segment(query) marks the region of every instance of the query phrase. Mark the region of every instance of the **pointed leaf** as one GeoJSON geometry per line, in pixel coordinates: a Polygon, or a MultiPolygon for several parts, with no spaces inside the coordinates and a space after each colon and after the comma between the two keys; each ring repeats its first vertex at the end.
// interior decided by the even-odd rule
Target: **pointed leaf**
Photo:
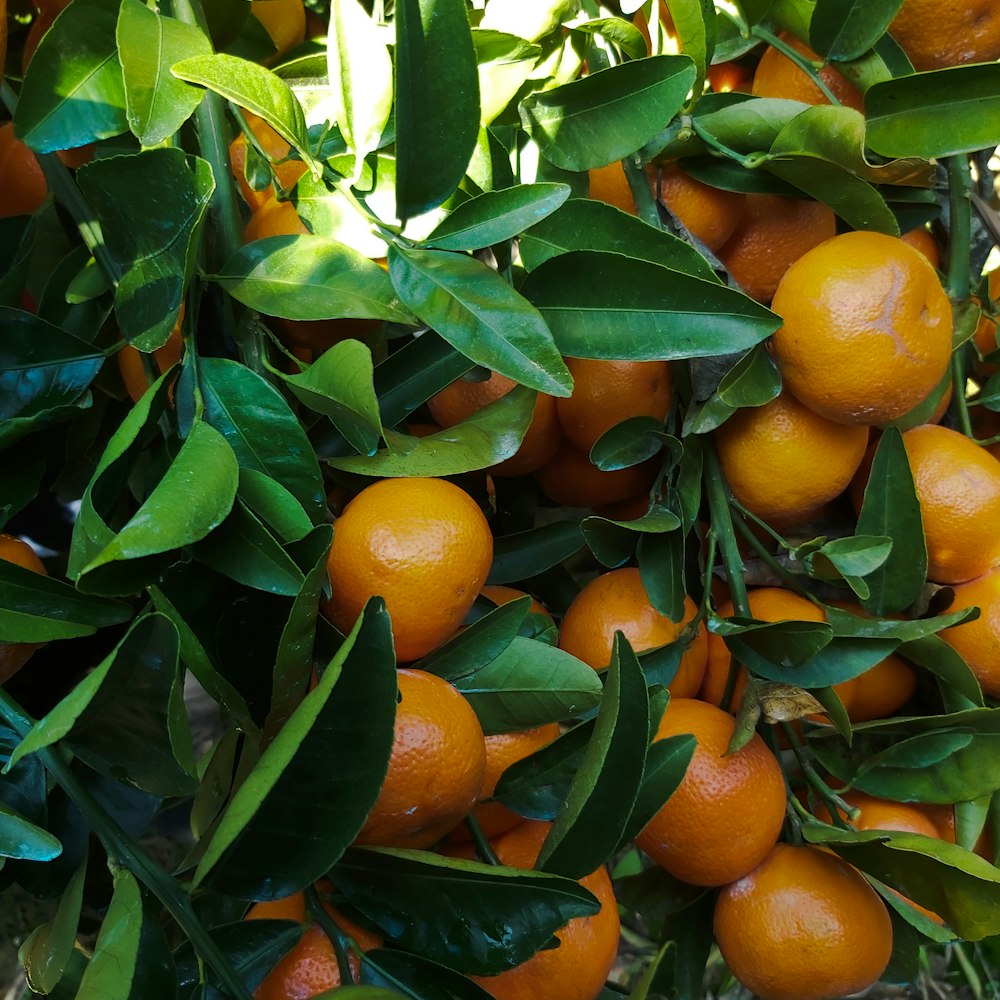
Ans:
{"type": "Polygon", "coordinates": [[[489,584],[510,584],[535,576],[557,565],[580,550],[585,544],[578,521],[557,521],[528,530],[497,537],[494,544],[494,560],[488,579],[489,584]]]}
{"type": "MultiPolygon", "coordinates": [[[[419,1000],[430,998],[437,1000],[489,1000],[490,994],[470,979],[421,955],[410,954],[399,950],[378,948],[364,953],[361,964],[361,981],[371,986],[392,987],[394,991],[380,990],[378,996],[373,995],[369,1000],[393,1000],[400,995],[419,1000]]],[[[366,996],[359,993],[356,1000],[367,1000],[366,996]]]]}
{"type": "Polygon", "coordinates": [[[35,825],[0,802],[0,858],[24,859],[34,861],[51,861],[62,853],[63,847],[59,840],[49,832],[35,825]]]}
{"type": "Polygon", "coordinates": [[[74,873],[60,899],[56,914],[50,920],[34,929],[21,945],[18,951],[18,959],[24,969],[27,982],[34,993],[51,994],[62,978],[74,949],[82,905],[86,865],[85,861],[74,873]]]}
{"type": "Polygon", "coordinates": [[[883,35],[902,4],[902,0],[849,0],[818,0],[809,27],[810,46],[819,54],[835,61],[849,61],[863,56],[883,35]]]}

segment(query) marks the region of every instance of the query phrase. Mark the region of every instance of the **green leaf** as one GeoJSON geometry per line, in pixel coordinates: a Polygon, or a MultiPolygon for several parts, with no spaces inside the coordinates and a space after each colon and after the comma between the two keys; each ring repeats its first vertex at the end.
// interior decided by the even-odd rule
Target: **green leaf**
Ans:
{"type": "Polygon", "coordinates": [[[230,445],[240,467],[267,474],[295,495],[315,525],[326,521],[326,502],[321,473],[304,430],[283,396],[261,376],[237,362],[220,358],[201,358],[197,369],[204,398],[204,420],[218,431],[230,445]]]}
{"type": "Polygon", "coordinates": [[[861,602],[867,612],[880,616],[894,614],[907,608],[916,600],[923,587],[926,576],[927,556],[920,508],[901,436],[896,429],[886,429],[881,436],[872,464],[856,529],[859,535],[889,537],[893,544],[887,560],[865,579],[872,595],[861,602]]]}
{"type": "Polygon", "coordinates": [[[341,470],[369,476],[447,476],[487,468],[512,456],[518,449],[530,423],[534,411],[535,393],[522,387],[515,387],[512,391],[453,427],[419,438],[390,431],[384,432],[389,448],[371,455],[328,460],[330,465],[341,470]]]}
{"type": "Polygon", "coordinates": [[[25,972],[25,977],[30,989],[35,993],[50,994],[61,980],[73,952],[82,906],[86,861],[74,873],[61,896],[56,913],[50,920],[33,929],[18,949],[18,959],[25,972]]]}
{"type": "Polygon", "coordinates": [[[530,41],[536,41],[547,35],[576,13],[579,6],[579,0],[491,0],[480,27],[508,32],[530,41]]]}
{"type": "Polygon", "coordinates": [[[350,850],[331,872],[333,882],[350,903],[378,927],[386,937],[406,949],[461,972],[491,976],[523,962],[548,941],[553,933],[574,917],[595,914],[599,908],[593,895],[573,880],[550,874],[447,858],[424,851],[367,848],[350,850]]]}
{"type": "Polygon", "coordinates": [[[626,419],[605,431],[590,450],[590,461],[603,471],[614,471],[640,464],[657,454],[664,448],[663,422],[653,417],[640,416],[626,419]]]}
{"type": "Polygon", "coordinates": [[[100,929],[93,955],[86,968],[78,996],[83,997],[93,996],[108,1000],[127,1000],[131,997],[137,966],[142,928],[145,923],[139,884],[134,875],[123,867],[115,872],[114,893],[100,929]]]}
{"type": "Polygon", "coordinates": [[[298,400],[310,409],[329,418],[354,448],[364,455],[374,456],[382,433],[378,399],[374,389],[371,349],[358,341],[349,339],[331,346],[300,374],[290,376],[268,365],[269,370],[284,381],[298,400]]]}
{"type": "Polygon", "coordinates": [[[396,675],[389,619],[381,600],[373,598],[320,679],[278,733],[231,800],[195,871],[194,882],[242,898],[276,899],[302,889],[328,871],[355,838],[378,795],[392,749],[396,694],[396,675]],[[316,768],[317,760],[336,761],[336,768],[316,768]],[[263,852],[272,860],[263,870],[259,862],[263,852]],[[367,720],[362,728],[357,727],[357,719],[367,720]],[[293,813],[297,818],[294,824],[287,823],[293,813]]]}
{"type": "Polygon", "coordinates": [[[645,676],[634,653],[621,633],[617,633],[594,730],[566,798],[541,849],[537,863],[541,869],[579,879],[593,872],[614,853],[633,809],[643,777],[648,741],[648,720],[649,708],[645,676]]]}
{"type": "Polygon", "coordinates": [[[491,584],[510,584],[535,576],[559,564],[582,548],[584,543],[579,521],[556,521],[531,529],[497,537],[494,543],[494,560],[487,582],[491,584]]]}
{"type": "Polygon", "coordinates": [[[455,190],[467,170],[478,137],[480,116],[478,74],[467,11],[463,0],[398,0],[395,9],[396,44],[395,117],[397,170],[396,213],[401,222],[441,205],[455,190]]]}
{"type": "Polygon", "coordinates": [[[680,526],[680,521],[676,514],[655,502],[642,517],[627,521],[619,521],[594,515],[585,516],[581,525],[584,538],[588,546],[599,561],[610,569],[619,566],[629,559],[642,533],[660,534],[673,531],[680,526]]]}
{"type": "Polygon", "coordinates": [[[207,423],[196,423],[163,477],[133,516],[112,539],[80,572],[80,579],[99,573],[96,580],[88,580],[88,586],[100,586],[105,582],[114,589],[114,581],[107,573],[100,574],[101,567],[111,567],[113,563],[142,559],[147,556],[174,551],[199,540],[220,524],[232,508],[236,493],[238,478],[238,464],[232,449],[222,435],[207,423]],[[191,482],[197,482],[198,488],[192,491],[191,482]]]}
{"type": "Polygon", "coordinates": [[[400,301],[388,276],[376,263],[348,246],[322,236],[298,234],[287,236],[272,236],[251,242],[238,250],[213,278],[238,301],[265,314],[293,320],[318,320],[338,318],[381,319],[402,323],[413,323],[413,316],[400,301]]]}
{"type": "Polygon", "coordinates": [[[996,905],[1000,874],[997,868],[970,852],[941,840],[912,833],[877,831],[846,831],[816,824],[806,824],[802,832],[810,842],[829,847],[850,863],[897,889],[907,897],[937,913],[965,940],[975,941],[1000,933],[1000,913],[996,905]]]}
{"type": "Polygon", "coordinates": [[[36,237],[38,233],[38,221],[35,215],[19,215],[0,220],[0,306],[17,307],[21,302],[21,297],[27,278],[36,237]]]}
{"type": "Polygon", "coordinates": [[[850,61],[859,58],[871,49],[888,28],[891,21],[902,5],[903,0],[848,0],[817,0],[809,26],[809,44],[818,54],[834,61],[850,61]]]}
{"type": "Polygon", "coordinates": [[[390,278],[401,299],[423,321],[471,360],[531,388],[558,396],[570,396],[572,380],[542,316],[490,267],[471,257],[435,250],[406,250],[393,246],[389,253],[390,278]]]}
{"type": "Polygon", "coordinates": [[[657,740],[649,745],[641,786],[621,839],[623,845],[633,840],[660,810],[682,781],[695,750],[697,740],[688,733],[657,740]]]}
{"type": "Polygon", "coordinates": [[[173,135],[195,110],[203,96],[203,92],[179,81],[170,74],[170,65],[189,55],[209,55],[212,49],[210,40],[196,27],[158,13],[136,0],[123,0],[119,14],[117,28],[117,43],[122,66],[127,116],[130,129],[144,147],[154,146],[173,135]]]}
{"type": "Polygon", "coordinates": [[[602,686],[597,672],[573,656],[545,643],[516,636],[502,653],[479,670],[455,679],[454,684],[471,703],[486,734],[509,732],[567,719],[595,707],[600,702],[602,686]]]}
{"type": "Polygon", "coordinates": [[[666,0],[679,49],[694,60],[697,72],[696,79],[692,86],[692,94],[697,95],[702,93],[707,68],[713,61],[713,54],[715,49],[717,16],[714,4],[709,0],[666,0]]]}
{"type": "Polygon", "coordinates": [[[51,861],[62,853],[63,847],[59,840],[49,832],[35,825],[0,802],[0,858],[24,859],[34,861],[51,861]]]}
{"type": "Polygon", "coordinates": [[[571,192],[568,185],[556,183],[524,184],[498,191],[489,191],[461,204],[440,223],[425,240],[426,244],[441,250],[472,251],[511,239],[550,216],[565,203],[571,192]]]}
{"type": "Polygon", "coordinates": [[[301,105],[289,85],[268,69],[253,62],[226,54],[219,53],[186,58],[173,65],[172,72],[179,79],[210,89],[243,108],[262,118],[284,139],[294,148],[311,169],[320,170],[311,155],[304,113],[301,105]]]}
{"type": "Polygon", "coordinates": [[[19,95],[14,120],[15,134],[37,152],[43,153],[76,147],[118,135],[128,130],[125,94],[115,35],[121,0],[75,0],[74,10],[63,9],[41,40],[34,54],[19,95]]]}
{"type": "Polygon", "coordinates": [[[331,189],[323,179],[317,178],[312,173],[306,173],[298,181],[290,194],[298,216],[313,234],[345,245],[365,257],[373,259],[386,256],[387,248],[386,242],[377,232],[373,232],[367,218],[360,214],[345,192],[336,187],[331,189]]]}
{"type": "Polygon", "coordinates": [[[616,46],[630,59],[636,60],[644,58],[647,54],[647,43],[641,32],[635,25],[621,17],[593,18],[585,22],[573,25],[573,30],[579,31],[587,35],[599,35],[616,46]]]}
{"type": "Polygon", "coordinates": [[[717,391],[719,399],[728,407],[735,409],[760,406],[764,405],[777,397],[781,390],[781,379],[780,374],[767,348],[763,345],[759,345],[745,354],[722,378],[717,391]]]}
{"type": "Polygon", "coordinates": [[[480,125],[485,126],[493,122],[508,105],[531,75],[542,53],[540,46],[532,44],[514,34],[487,28],[473,28],[472,35],[476,56],[480,95],[480,125]]]}
{"type": "Polygon", "coordinates": [[[961,66],[910,75],[874,85],[865,93],[866,140],[871,149],[884,156],[910,156],[936,158],[979,150],[1000,144],[1000,63],[987,63],[961,66]]]}
{"type": "Polygon", "coordinates": [[[576,251],[551,259],[531,272],[521,290],[545,318],[560,352],[571,357],[641,360],[669,360],[731,353],[749,348],[764,340],[781,325],[777,316],[734,289],[645,262],[603,252],[576,251]]]}
{"type": "Polygon", "coordinates": [[[567,84],[529,95],[519,107],[523,127],[537,143],[542,154],[555,165],[567,170],[580,171],[603,166],[630,155],[655,135],[681,109],[696,78],[695,65],[688,56],[655,56],[626,63],[596,72],[567,84]]]}
{"type": "Polygon", "coordinates": [[[902,643],[897,652],[900,656],[928,670],[975,705],[982,706],[983,698],[978,680],[956,650],[939,636],[931,635],[902,643]]]}
{"type": "MultiPolygon", "coordinates": [[[[441,964],[431,961],[425,957],[393,949],[377,948],[364,953],[361,963],[361,981],[369,986],[394,987],[401,993],[380,990],[377,998],[373,996],[372,1000],[390,999],[401,995],[420,1000],[425,997],[433,997],[442,1000],[489,1000],[490,994],[470,979],[441,964]]],[[[362,994],[356,1000],[366,1000],[362,994]]],[[[366,987],[354,987],[359,991],[366,987]]],[[[338,999],[342,996],[342,992],[337,994],[338,999]]]]}
{"type": "Polygon", "coordinates": [[[284,542],[298,541],[307,535],[314,527],[302,505],[288,489],[266,474],[253,469],[241,468],[239,479],[238,498],[274,530],[284,542]]]}
{"type": "Polygon", "coordinates": [[[521,258],[528,271],[533,270],[552,258],[575,250],[602,251],[648,262],[718,283],[718,279],[710,264],[687,242],[662,229],[655,228],[640,219],[603,202],[577,198],[572,199],[546,219],[527,230],[520,241],[521,258]]]}
{"type": "Polygon", "coordinates": [[[379,146],[382,133],[389,118],[392,102],[392,63],[382,35],[372,19],[356,0],[333,0],[330,6],[327,51],[331,119],[337,122],[345,142],[355,153],[357,164],[355,182],[363,166],[364,157],[379,146]]]}

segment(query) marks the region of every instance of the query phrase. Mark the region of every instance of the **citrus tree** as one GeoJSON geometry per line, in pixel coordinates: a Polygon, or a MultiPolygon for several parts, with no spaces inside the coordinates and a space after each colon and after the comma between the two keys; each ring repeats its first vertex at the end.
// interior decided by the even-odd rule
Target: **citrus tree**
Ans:
{"type": "Polygon", "coordinates": [[[673,0],[605,6],[593,0],[164,0],[0,0],[0,234],[0,890],[42,915],[12,930],[25,987],[52,998],[516,998],[700,997],[745,987],[762,998],[825,998],[956,971],[977,997],[996,987],[1000,906],[1000,397],[992,150],[1000,143],[1000,10],[986,0],[942,9],[928,0],[673,0]]]}

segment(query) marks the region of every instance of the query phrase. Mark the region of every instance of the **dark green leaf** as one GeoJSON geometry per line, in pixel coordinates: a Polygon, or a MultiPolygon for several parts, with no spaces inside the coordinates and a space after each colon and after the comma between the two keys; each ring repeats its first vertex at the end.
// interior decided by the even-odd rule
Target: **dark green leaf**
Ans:
{"type": "Polygon", "coordinates": [[[597,559],[604,565],[610,568],[618,567],[628,560],[641,536],[646,533],[659,534],[675,530],[681,524],[676,515],[659,504],[653,504],[645,514],[633,520],[619,521],[593,515],[585,517],[581,525],[585,541],[597,559]]]}
{"type": "Polygon", "coordinates": [[[781,325],[775,314],[733,289],[643,261],[603,252],[574,251],[548,261],[530,273],[521,291],[538,308],[563,354],[575,357],[640,360],[671,359],[711,356],[745,350],[764,340],[781,325]]]}
{"type": "Polygon", "coordinates": [[[18,959],[24,969],[27,982],[33,993],[50,994],[62,979],[75,945],[82,904],[86,862],[76,870],[61,897],[55,915],[48,921],[35,928],[22,943],[18,951],[18,959]]]}
{"type": "Polygon", "coordinates": [[[474,258],[437,250],[404,250],[393,246],[389,253],[390,277],[401,299],[415,314],[471,360],[531,388],[558,396],[569,396],[572,388],[572,380],[542,316],[492,269],[474,258]]]}
{"type": "Polygon", "coordinates": [[[928,670],[974,704],[982,707],[983,699],[978,680],[955,649],[939,636],[932,635],[905,642],[896,650],[900,656],[928,670]]]}
{"type": "Polygon", "coordinates": [[[590,453],[591,462],[603,471],[613,471],[640,464],[662,451],[664,443],[663,422],[653,417],[641,416],[626,419],[605,432],[594,445],[590,453]]]}
{"type": "Polygon", "coordinates": [[[835,61],[848,61],[859,58],[871,48],[885,32],[893,18],[902,4],[902,0],[848,0],[817,0],[809,28],[810,45],[819,54],[835,61]]]}
{"type": "MultiPolygon", "coordinates": [[[[379,948],[367,952],[362,956],[361,971],[362,983],[383,987],[392,987],[399,990],[401,994],[379,991],[388,998],[403,995],[419,1000],[489,1000],[490,994],[471,980],[449,968],[420,955],[410,954],[404,951],[379,948]]],[[[360,994],[356,1000],[366,1000],[360,994]]]]}
{"type": "Polygon", "coordinates": [[[688,734],[665,737],[651,743],[648,749],[642,783],[621,839],[623,845],[633,840],[660,810],[682,781],[695,750],[697,740],[688,734]]]}
{"type": "Polygon", "coordinates": [[[686,594],[684,566],[686,545],[683,531],[668,531],[661,533],[649,533],[641,535],[637,548],[638,563],[642,582],[651,605],[660,613],[678,622],[683,618],[686,594]]]}
{"type": "Polygon", "coordinates": [[[462,972],[491,976],[521,963],[546,943],[552,935],[571,918],[597,913],[597,900],[577,882],[557,876],[442,857],[428,852],[390,849],[351,849],[330,873],[336,888],[391,940],[408,950],[462,972]]]}
{"type": "Polygon", "coordinates": [[[369,605],[315,688],[305,698],[266,749],[259,762],[234,795],[198,865],[194,881],[242,898],[277,899],[305,887],[327,872],[358,834],[382,784],[392,745],[396,686],[395,665],[389,620],[382,601],[375,599],[369,605]],[[316,768],[316,760],[336,761],[336,768],[316,768]],[[264,870],[260,866],[261,851],[272,859],[264,870]],[[357,719],[368,720],[362,729],[357,729],[357,719]],[[287,822],[291,813],[298,817],[294,825],[287,822]]]}
{"type": "Polygon", "coordinates": [[[59,840],[49,832],[35,825],[2,803],[0,803],[0,858],[24,859],[34,861],[50,861],[60,855],[63,849],[59,840]]]}
{"type": "Polygon", "coordinates": [[[514,583],[537,575],[557,565],[583,547],[584,543],[579,521],[557,521],[528,530],[497,537],[494,544],[494,560],[488,579],[489,584],[505,584],[514,583]]]}
{"type": "Polygon", "coordinates": [[[695,65],[688,56],[655,56],[626,63],[590,74],[571,83],[529,95],[519,107],[523,126],[539,146],[541,153],[559,168],[580,171],[603,166],[632,154],[658,132],[682,107],[696,77],[695,65]]]}
{"type": "Polygon", "coordinates": [[[781,379],[780,374],[768,350],[763,345],[759,345],[745,354],[722,378],[717,389],[719,398],[725,405],[734,409],[761,406],[776,398],[781,390],[781,379]]]}
{"type": "Polygon", "coordinates": [[[20,305],[38,229],[38,221],[35,215],[18,215],[0,220],[0,306],[15,307],[20,305]]]}
{"type": "Polygon", "coordinates": [[[463,0],[398,0],[395,10],[396,44],[395,119],[397,168],[396,215],[402,221],[442,204],[454,191],[467,170],[476,142],[480,118],[478,74],[467,11],[463,0]]]}

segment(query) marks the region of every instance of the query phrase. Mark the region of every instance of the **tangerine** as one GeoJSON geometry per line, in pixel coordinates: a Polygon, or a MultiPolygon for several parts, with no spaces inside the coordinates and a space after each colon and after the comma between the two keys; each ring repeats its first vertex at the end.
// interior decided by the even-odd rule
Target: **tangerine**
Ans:
{"type": "MultiPolygon", "coordinates": [[[[804,70],[777,48],[769,46],[761,57],[753,78],[751,93],[760,97],[789,99],[812,105],[831,104],[830,100],[804,70]]],[[[857,87],[832,66],[823,65],[818,72],[819,77],[841,104],[860,112],[864,111],[863,97],[857,87]]],[[[801,41],[786,32],[781,32],[778,37],[798,53],[814,64],[822,63],[821,57],[801,41]]]]}

